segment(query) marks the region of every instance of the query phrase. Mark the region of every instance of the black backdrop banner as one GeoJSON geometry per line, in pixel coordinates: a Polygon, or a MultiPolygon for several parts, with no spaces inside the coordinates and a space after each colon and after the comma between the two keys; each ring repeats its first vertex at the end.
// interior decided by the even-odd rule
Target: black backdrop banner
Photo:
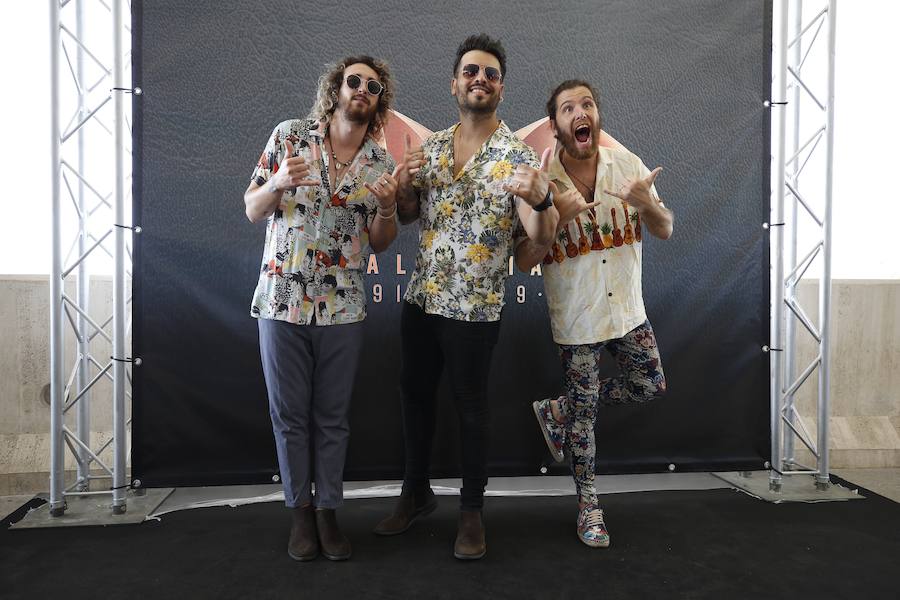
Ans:
{"type": "MultiPolygon", "coordinates": [[[[769,373],[767,353],[769,302],[768,237],[762,226],[769,214],[769,123],[771,2],[704,0],[478,3],[344,2],[339,6],[281,0],[196,2],[134,1],[134,82],[144,93],[134,97],[134,219],[143,231],[135,237],[133,345],[143,364],[134,369],[133,475],[146,486],[268,483],[278,471],[258,350],[257,328],[248,311],[262,255],[265,226],[246,221],[242,197],[257,159],[275,123],[308,114],[323,65],[349,54],[366,53],[388,60],[398,81],[395,109],[435,131],[451,125],[458,115],[448,89],[456,46],[469,34],[483,32],[502,39],[509,57],[502,117],[514,131],[541,118],[549,91],[565,78],[583,77],[600,88],[604,128],[651,167],[664,166],[656,186],[676,217],[674,237],[665,242],[645,236],[643,289],[648,313],[657,334],[669,390],[665,399],[642,406],[603,408],[597,422],[598,472],[630,472],[722,470],[762,468],[769,455],[769,373]]],[[[550,460],[529,403],[562,391],[562,370],[550,332],[541,276],[516,272],[509,280],[502,326],[491,375],[491,475],[533,475],[550,460]]],[[[356,379],[346,473],[348,479],[400,478],[403,456],[399,392],[399,300],[414,263],[418,229],[414,223],[377,260],[378,271],[365,277],[369,300],[364,356],[356,379]]],[[[457,417],[443,385],[433,458],[433,477],[458,474],[457,417]]]]}

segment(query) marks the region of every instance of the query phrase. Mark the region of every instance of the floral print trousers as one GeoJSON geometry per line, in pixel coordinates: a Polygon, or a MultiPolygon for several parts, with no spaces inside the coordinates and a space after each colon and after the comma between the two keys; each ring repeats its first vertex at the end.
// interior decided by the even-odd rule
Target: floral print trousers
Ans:
{"type": "Polygon", "coordinates": [[[667,387],[654,332],[649,320],[620,338],[586,345],[559,345],[559,351],[565,372],[567,395],[559,398],[560,413],[565,419],[566,445],[570,451],[572,472],[581,504],[598,504],[594,482],[596,446],[594,429],[599,406],[646,402],[663,395],[667,387]],[[599,365],[604,348],[616,361],[620,371],[619,377],[599,379],[599,365]]]}

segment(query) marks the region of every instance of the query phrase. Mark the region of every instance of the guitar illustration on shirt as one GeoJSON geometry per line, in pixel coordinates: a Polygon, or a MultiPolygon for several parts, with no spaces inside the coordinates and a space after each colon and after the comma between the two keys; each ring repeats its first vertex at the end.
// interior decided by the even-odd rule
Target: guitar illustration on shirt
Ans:
{"type": "Polygon", "coordinates": [[[618,226],[615,208],[611,208],[610,210],[613,222],[613,244],[616,248],[622,246],[624,242],[621,231],[618,226]]]}
{"type": "Polygon", "coordinates": [[[567,241],[566,246],[566,254],[569,258],[573,258],[578,256],[579,252],[578,247],[574,243],[569,233],[569,228],[568,224],[563,228],[563,232],[567,241]]]}
{"type": "Polygon", "coordinates": [[[624,238],[624,243],[629,245],[633,244],[635,239],[634,234],[632,229],[630,216],[628,210],[628,204],[622,201],[622,205],[625,217],[624,238]]]}
{"type": "Polygon", "coordinates": [[[553,253],[553,258],[555,262],[560,263],[565,259],[565,255],[563,253],[559,244],[559,242],[555,242],[552,247],[553,253]]]}
{"type": "Polygon", "coordinates": [[[591,246],[591,250],[599,251],[604,249],[605,247],[602,240],[601,233],[593,208],[592,208],[587,211],[592,224],[591,239],[592,239],[591,246]]]}
{"type": "Polygon", "coordinates": [[[580,216],[576,216],[575,220],[577,224],[580,233],[578,246],[579,254],[584,255],[589,253],[591,249],[590,244],[584,232],[583,226],[581,221],[580,216]]]}

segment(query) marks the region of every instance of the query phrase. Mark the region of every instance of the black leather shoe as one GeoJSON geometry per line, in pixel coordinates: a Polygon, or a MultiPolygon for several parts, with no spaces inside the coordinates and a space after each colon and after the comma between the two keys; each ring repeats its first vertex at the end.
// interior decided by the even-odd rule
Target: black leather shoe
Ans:
{"type": "Polygon", "coordinates": [[[411,492],[401,494],[392,514],[380,522],[374,529],[374,534],[388,536],[400,534],[408,530],[418,517],[428,515],[437,508],[438,502],[432,490],[428,488],[424,494],[417,495],[411,492]]]}

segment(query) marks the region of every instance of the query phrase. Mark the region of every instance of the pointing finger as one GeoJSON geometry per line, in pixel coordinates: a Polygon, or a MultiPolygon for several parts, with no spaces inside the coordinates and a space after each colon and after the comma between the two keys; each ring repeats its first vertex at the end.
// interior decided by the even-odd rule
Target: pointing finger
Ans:
{"type": "Polygon", "coordinates": [[[543,172],[547,172],[549,166],[551,149],[549,147],[544,150],[541,157],[540,168],[539,170],[543,172]]]}

